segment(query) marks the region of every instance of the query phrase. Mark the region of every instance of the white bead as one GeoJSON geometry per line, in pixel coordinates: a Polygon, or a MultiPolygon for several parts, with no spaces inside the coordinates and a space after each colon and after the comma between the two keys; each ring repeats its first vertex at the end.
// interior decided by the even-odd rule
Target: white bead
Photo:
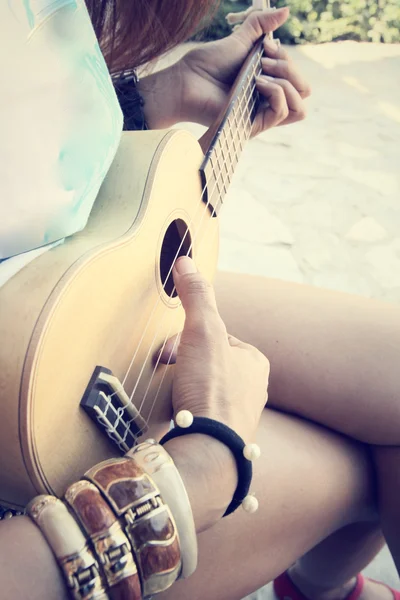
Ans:
{"type": "Polygon", "coordinates": [[[246,459],[250,461],[254,461],[258,459],[260,457],[261,453],[260,447],[256,444],[252,443],[254,444],[249,444],[245,446],[243,450],[243,454],[246,459]]]}
{"type": "Polygon", "coordinates": [[[244,511],[250,514],[251,514],[255,513],[258,509],[259,505],[258,501],[256,497],[252,495],[247,495],[244,499],[242,503],[242,507],[244,511]]]}
{"type": "Polygon", "coordinates": [[[183,410],[178,412],[176,416],[175,421],[178,426],[182,428],[187,428],[191,426],[193,422],[193,416],[191,412],[187,410],[183,410]]]}

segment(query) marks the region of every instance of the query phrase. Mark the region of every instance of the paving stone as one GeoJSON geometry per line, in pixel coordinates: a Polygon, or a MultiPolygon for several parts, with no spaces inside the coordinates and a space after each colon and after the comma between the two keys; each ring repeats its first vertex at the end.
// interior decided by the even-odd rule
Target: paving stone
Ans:
{"type": "Polygon", "coordinates": [[[366,259],[370,266],[372,274],[376,281],[386,289],[396,288],[400,287],[400,237],[390,243],[383,246],[378,246],[373,248],[366,253],[366,259]]]}
{"type": "Polygon", "coordinates": [[[304,282],[304,278],[290,250],[285,247],[265,246],[237,240],[222,238],[221,241],[219,261],[219,269],[234,272],[246,273],[298,282],[304,282]]]}
{"type": "Polygon", "coordinates": [[[313,275],[310,281],[311,284],[325,289],[338,290],[352,294],[373,298],[376,290],[376,285],[368,275],[363,276],[353,272],[333,271],[324,270],[313,275]]]}
{"type": "Polygon", "coordinates": [[[221,235],[227,238],[234,238],[258,244],[264,244],[269,245],[274,244],[293,245],[294,239],[288,227],[279,219],[275,216],[258,200],[256,200],[252,194],[239,186],[234,186],[229,192],[221,212],[221,235]]]}
{"type": "Polygon", "coordinates": [[[358,242],[366,242],[371,243],[381,241],[387,237],[388,233],[385,228],[372,217],[364,217],[352,226],[345,236],[346,239],[358,242]]]}

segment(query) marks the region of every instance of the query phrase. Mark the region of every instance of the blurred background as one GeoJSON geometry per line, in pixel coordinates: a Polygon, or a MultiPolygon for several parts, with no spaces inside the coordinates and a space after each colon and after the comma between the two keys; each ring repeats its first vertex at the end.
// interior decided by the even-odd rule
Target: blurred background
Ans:
{"type": "MultiPolygon", "coordinates": [[[[282,42],[287,44],[320,43],[342,40],[395,43],[400,41],[400,0],[287,0],[271,1],[272,6],[290,6],[291,14],[290,19],[280,31],[279,36],[282,42]]],[[[205,35],[209,39],[216,39],[229,34],[229,28],[226,23],[225,17],[229,12],[245,10],[251,4],[251,0],[224,0],[214,22],[207,30],[205,35]]]]}

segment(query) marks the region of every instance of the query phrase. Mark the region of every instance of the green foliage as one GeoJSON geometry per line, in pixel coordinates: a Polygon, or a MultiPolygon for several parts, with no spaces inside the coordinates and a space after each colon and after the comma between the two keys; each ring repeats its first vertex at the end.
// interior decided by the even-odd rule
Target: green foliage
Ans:
{"type": "MultiPolygon", "coordinates": [[[[278,35],[282,42],[296,44],[310,42],[316,43],[348,39],[359,41],[384,42],[389,43],[400,42],[400,0],[277,0],[273,3],[278,7],[288,5],[292,11],[289,21],[279,30],[278,35]]],[[[237,1],[225,0],[221,5],[217,17],[205,33],[206,39],[216,39],[226,35],[231,31],[225,20],[226,13],[245,9],[251,4],[251,0],[241,0],[237,1]]]]}

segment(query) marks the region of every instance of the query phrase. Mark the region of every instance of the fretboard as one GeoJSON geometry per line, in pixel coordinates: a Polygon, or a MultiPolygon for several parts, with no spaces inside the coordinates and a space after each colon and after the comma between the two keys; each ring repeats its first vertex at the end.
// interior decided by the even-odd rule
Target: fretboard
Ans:
{"type": "Polygon", "coordinates": [[[260,59],[263,53],[263,43],[261,39],[253,50],[244,64],[232,88],[227,106],[214,125],[202,139],[202,146],[205,151],[205,157],[200,170],[206,192],[203,197],[213,215],[217,216],[237,165],[245,144],[251,135],[252,126],[259,103],[259,95],[255,87],[255,78],[261,71],[260,59]]]}

